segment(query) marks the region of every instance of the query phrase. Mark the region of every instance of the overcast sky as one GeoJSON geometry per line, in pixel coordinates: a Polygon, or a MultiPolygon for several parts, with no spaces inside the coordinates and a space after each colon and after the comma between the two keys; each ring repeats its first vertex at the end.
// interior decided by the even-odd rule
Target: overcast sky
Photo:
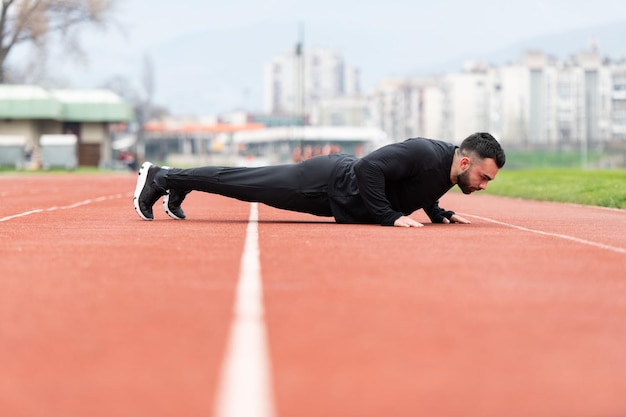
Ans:
{"type": "MultiPolygon", "coordinates": [[[[439,61],[457,57],[461,54],[486,53],[528,38],[619,21],[626,21],[626,7],[623,0],[532,0],[518,1],[496,0],[388,0],[384,2],[366,2],[362,0],[318,0],[312,1],[260,0],[119,0],[116,17],[124,33],[111,29],[106,34],[89,32],[84,38],[92,52],[89,58],[90,66],[79,71],[80,86],[98,85],[113,72],[126,72],[125,76],[135,79],[140,77],[141,69],[130,62],[132,56],[139,56],[149,50],[158,51],[161,45],[176,39],[209,30],[234,30],[254,26],[293,23],[293,30],[278,50],[268,49],[267,62],[279,51],[284,51],[296,42],[300,23],[305,27],[305,47],[325,46],[338,48],[354,66],[363,65],[362,72],[378,77],[382,74],[399,75],[415,67],[415,59],[439,61]],[[129,67],[111,62],[111,68],[103,68],[98,57],[120,57],[129,67]]],[[[158,97],[168,101],[168,83],[157,79],[158,97]]],[[[252,62],[254,74],[262,74],[263,66],[252,62]]],[[[253,88],[256,95],[261,94],[258,86],[242,86],[253,88]]]]}
{"type": "Polygon", "coordinates": [[[203,0],[125,0],[119,4],[120,19],[127,24],[133,37],[138,44],[146,44],[211,27],[216,28],[232,28],[266,20],[289,20],[310,22],[316,24],[328,23],[395,33],[400,37],[416,33],[432,33],[433,39],[444,44],[459,40],[466,45],[478,42],[496,45],[539,34],[547,34],[626,18],[626,9],[623,0],[539,0],[517,1],[495,0],[439,0],[435,1],[405,0],[391,0],[367,3],[362,0],[326,0],[304,1],[270,0],[231,0],[225,1],[203,0]]]}
{"type": "Polygon", "coordinates": [[[444,46],[451,43],[459,43],[471,48],[477,43],[494,47],[539,34],[549,34],[618,20],[626,18],[626,9],[623,0],[543,0],[510,1],[502,0],[388,0],[384,2],[365,2],[361,0],[326,0],[304,1],[270,0],[231,0],[227,1],[203,0],[124,0],[119,6],[120,18],[128,27],[134,43],[145,45],[188,33],[209,28],[235,28],[262,21],[289,20],[315,25],[328,24],[393,33],[400,37],[410,37],[416,34],[430,34],[444,46]]]}

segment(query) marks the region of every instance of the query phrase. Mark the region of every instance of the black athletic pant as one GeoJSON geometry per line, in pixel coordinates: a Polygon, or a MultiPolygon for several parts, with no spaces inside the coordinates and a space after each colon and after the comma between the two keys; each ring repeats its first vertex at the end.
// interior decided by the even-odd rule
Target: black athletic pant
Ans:
{"type": "Polygon", "coordinates": [[[308,213],[321,216],[333,216],[327,194],[330,177],[339,155],[334,154],[314,157],[300,163],[294,164],[259,167],[228,167],[210,166],[187,169],[170,169],[166,177],[166,188],[189,191],[193,190],[217,194],[249,202],[258,202],[277,208],[308,213]]]}

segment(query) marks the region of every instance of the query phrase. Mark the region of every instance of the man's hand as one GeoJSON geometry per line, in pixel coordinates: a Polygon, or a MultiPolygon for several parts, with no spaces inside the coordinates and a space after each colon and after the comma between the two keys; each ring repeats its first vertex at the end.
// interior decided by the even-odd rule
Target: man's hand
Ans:
{"type": "Polygon", "coordinates": [[[420,223],[407,216],[403,216],[399,218],[394,222],[394,226],[401,227],[423,227],[423,224],[420,223]]]}
{"type": "Polygon", "coordinates": [[[453,215],[452,215],[450,220],[449,220],[446,218],[445,217],[442,221],[442,223],[447,224],[451,223],[451,221],[455,223],[468,224],[472,223],[468,220],[456,214],[455,214],[453,215]]]}

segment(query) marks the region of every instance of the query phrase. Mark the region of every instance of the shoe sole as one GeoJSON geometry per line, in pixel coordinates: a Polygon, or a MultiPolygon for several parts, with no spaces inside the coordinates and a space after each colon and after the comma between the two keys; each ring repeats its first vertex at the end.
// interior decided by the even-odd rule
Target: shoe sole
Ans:
{"type": "Polygon", "coordinates": [[[138,174],[138,179],[136,187],[134,194],[133,203],[135,210],[142,220],[150,221],[154,219],[144,216],[139,207],[139,197],[145,185],[147,178],[147,173],[149,169],[153,164],[149,162],[144,162],[141,167],[138,174]]]}
{"type": "Polygon", "coordinates": [[[174,214],[169,208],[169,200],[170,196],[169,191],[169,189],[167,193],[164,197],[163,202],[163,207],[166,214],[171,218],[177,220],[184,220],[184,218],[179,217],[174,214]]]}

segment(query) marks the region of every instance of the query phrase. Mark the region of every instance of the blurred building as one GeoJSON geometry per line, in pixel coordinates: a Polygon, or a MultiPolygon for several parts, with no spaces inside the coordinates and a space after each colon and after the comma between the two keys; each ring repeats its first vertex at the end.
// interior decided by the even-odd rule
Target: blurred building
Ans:
{"type": "Polygon", "coordinates": [[[176,165],[222,164],[251,165],[297,161],[317,154],[340,151],[362,155],[384,144],[421,136],[459,142],[473,132],[488,131],[508,146],[584,150],[594,145],[602,146],[617,141],[626,142],[626,62],[613,62],[603,58],[594,50],[579,53],[566,59],[555,58],[539,51],[527,51],[515,62],[497,66],[468,61],[459,72],[429,76],[383,79],[366,96],[360,92],[358,71],[350,67],[336,51],[325,49],[297,50],[273,58],[265,70],[265,112],[258,114],[237,111],[203,120],[171,119],[145,124],[146,157],[176,165]]]}
{"type": "Polygon", "coordinates": [[[314,156],[338,153],[347,153],[361,157],[375,149],[388,143],[386,135],[381,129],[369,127],[341,126],[292,126],[290,127],[277,127],[255,130],[236,132],[233,136],[233,141],[238,151],[238,165],[263,165],[296,162],[308,159],[314,156]]]}
{"type": "MultiPolygon", "coordinates": [[[[327,106],[330,100],[348,97],[358,97],[360,94],[359,75],[357,70],[346,63],[340,53],[331,49],[318,48],[304,51],[301,47],[274,58],[266,65],[265,72],[264,95],[264,112],[275,115],[295,115],[301,117],[302,125],[307,117],[323,117],[326,113],[318,107],[325,102],[327,106]]],[[[308,120],[313,124],[322,124],[319,119],[308,120]]]]}
{"type": "Polygon", "coordinates": [[[615,62],[601,58],[596,50],[579,53],[566,59],[559,59],[538,51],[526,51],[518,62],[497,66],[468,62],[461,72],[432,77],[389,79],[381,81],[372,93],[370,107],[374,124],[379,126],[395,141],[418,136],[441,138],[458,142],[471,133],[477,131],[488,131],[509,144],[533,146],[569,146],[626,140],[626,62],[615,62]]]}
{"type": "Polygon", "coordinates": [[[343,126],[364,127],[372,124],[371,121],[370,100],[364,96],[346,96],[342,97],[322,99],[311,110],[310,119],[312,125],[321,126],[343,126]]]}
{"type": "Polygon", "coordinates": [[[121,122],[126,124],[134,119],[133,108],[121,98],[109,90],[48,90],[37,86],[25,85],[0,85],[0,138],[8,138],[11,143],[24,143],[28,158],[36,160],[41,158],[42,145],[53,142],[65,146],[69,144],[75,145],[75,154],[66,166],[98,166],[111,158],[112,140],[113,136],[112,127],[121,122]]]}

